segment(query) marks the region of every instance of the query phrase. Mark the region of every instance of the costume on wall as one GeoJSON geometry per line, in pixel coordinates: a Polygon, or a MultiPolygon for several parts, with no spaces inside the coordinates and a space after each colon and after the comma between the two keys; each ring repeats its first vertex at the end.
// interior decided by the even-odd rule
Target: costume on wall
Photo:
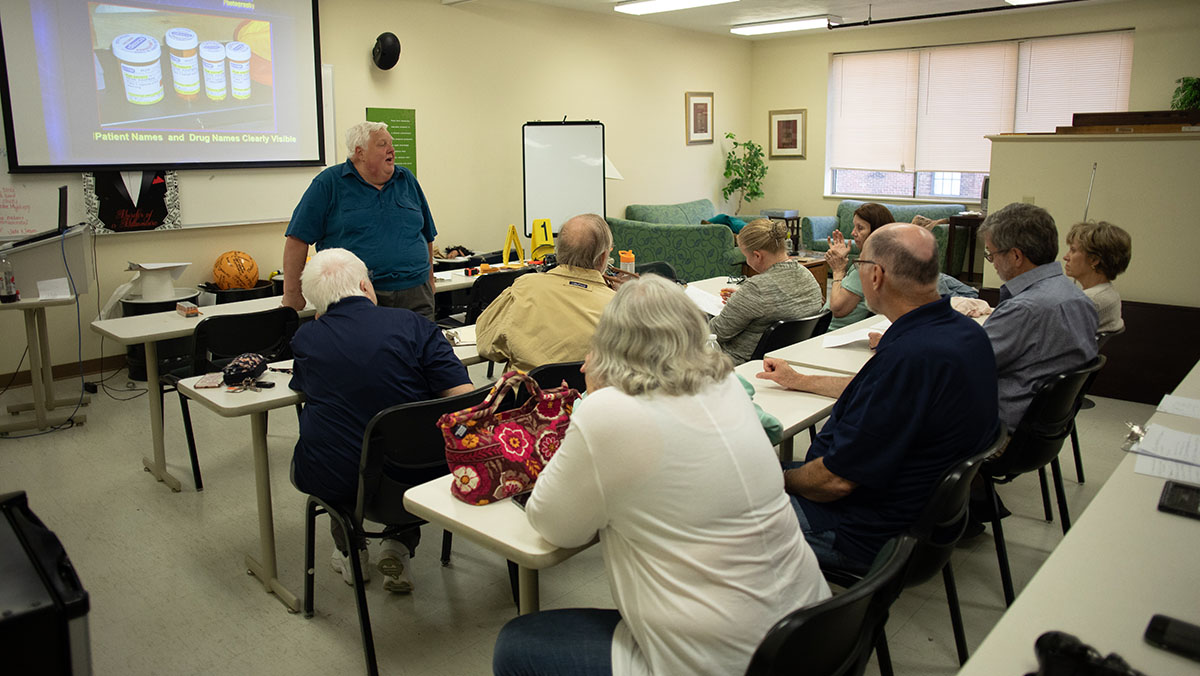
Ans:
{"type": "Polygon", "coordinates": [[[135,199],[127,186],[120,171],[101,171],[83,174],[85,208],[88,224],[96,234],[164,229],[177,229],[181,227],[177,177],[176,171],[142,171],[139,187],[135,199]]]}

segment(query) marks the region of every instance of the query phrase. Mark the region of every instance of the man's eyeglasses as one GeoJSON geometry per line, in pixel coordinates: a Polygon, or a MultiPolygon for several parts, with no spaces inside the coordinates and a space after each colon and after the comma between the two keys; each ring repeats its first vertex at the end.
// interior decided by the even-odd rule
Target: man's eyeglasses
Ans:
{"type": "Polygon", "coordinates": [[[869,264],[879,266],[881,270],[884,270],[883,265],[875,261],[860,258],[855,262],[859,265],[865,264],[869,264]]]}
{"type": "Polygon", "coordinates": [[[985,249],[983,257],[987,262],[991,263],[996,255],[1002,254],[1007,252],[1012,249],[1006,249],[999,251],[993,252],[989,252],[985,249]]]}

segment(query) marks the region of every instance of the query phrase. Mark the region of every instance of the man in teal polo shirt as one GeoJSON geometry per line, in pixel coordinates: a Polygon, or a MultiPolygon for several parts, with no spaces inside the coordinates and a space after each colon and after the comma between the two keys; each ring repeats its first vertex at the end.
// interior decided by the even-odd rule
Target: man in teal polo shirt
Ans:
{"type": "Polygon", "coordinates": [[[395,166],[392,140],[385,123],[363,122],[350,128],[345,135],[350,157],[345,163],[327,168],[315,177],[296,208],[287,229],[283,256],[284,288],[283,305],[302,310],[305,301],[300,291],[300,279],[310,245],[315,245],[318,251],[335,247],[350,250],[367,264],[380,306],[407,308],[434,320],[434,283],[431,262],[436,229],[426,200],[415,176],[407,168],[395,166]]]}

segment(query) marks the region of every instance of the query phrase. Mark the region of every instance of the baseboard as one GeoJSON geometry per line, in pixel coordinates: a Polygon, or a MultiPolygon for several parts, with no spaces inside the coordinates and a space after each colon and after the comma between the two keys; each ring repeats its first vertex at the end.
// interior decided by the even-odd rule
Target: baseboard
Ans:
{"type": "MultiPolygon", "coordinates": [[[[117,370],[126,366],[124,353],[83,361],[83,375],[88,375],[117,370]]],[[[52,371],[54,380],[60,380],[80,376],[80,362],[75,362],[53,366],[52,371]]],[[[8,386],[17,387],[28,386],[32,382],[29,370],[23,370],[16,373],[0,374],[0,384],[8,383],[11,377],[12,383],[8,386]]]]}

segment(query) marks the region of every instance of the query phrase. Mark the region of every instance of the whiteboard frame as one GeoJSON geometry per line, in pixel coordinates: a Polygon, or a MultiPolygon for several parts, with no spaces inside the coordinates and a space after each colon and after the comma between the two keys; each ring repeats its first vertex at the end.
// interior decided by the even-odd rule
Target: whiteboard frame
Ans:
{"type": "MultiPolygon", "coordinates": [[[[565,121],[555,122],[530,121],[524,124],[522,130],[524,236],[532,237],[532,221],[547,218],[551,220],[552,231],[557,234],[567,219],[581,213],[595,213],[606,218],[606,188],[604,170],[604,151],[605,131],[603,123],[595,120],[565,121]],[[554,199],[547,200],[544,195],[561,184],[563,171],[554,171],[552,179],[547,172],[546,162],[540,162],[528,152],[531,128],[539,132],[550,132],[574,146],[556,146],[557,150],[578,148],[584,141],[584,127],[590,133],[594,128],[599,130],[599,150],[594,157],[598,160],[594,170],[598,185],[598,192],[564,199],[556,194],[554,199]]],[[[578,171],[572,172],[573,178],[578,181],[575,189],[584,190],[583,182],[590,181],[591,166],[577,167],[578,171]]],[[[550,162],[559,170],[569,158],[561,158],[561,152],[550,162]]]]}

